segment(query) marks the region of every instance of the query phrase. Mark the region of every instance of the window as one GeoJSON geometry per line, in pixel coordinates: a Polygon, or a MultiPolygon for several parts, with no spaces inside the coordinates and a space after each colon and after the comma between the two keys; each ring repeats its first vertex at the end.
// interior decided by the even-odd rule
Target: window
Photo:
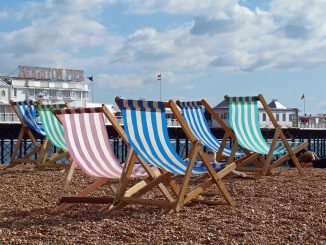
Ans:
{"type": "Polygon", "coordinates": [[[295,117],[295,114],[290,114],[289,117],[289,121],[292,121],[290,122],[294,121],[295,117]]]}
{"type": "Polygon", "coordinates": [[[83,92],[83,98],[88,98],[88,92],[83,92]]]}
{"type": "Polygon", "coordinates": [[[218,114],[220,115],[221,119],[227,119],[228,117],[228,113],[226,112],[218,114]]]}
{"type": "Polygon", "coordinates": [[[277,112],[276,114],[276,120],[279,121],[280,120],[280,116],[277,112]]]}
{"type": "Polygon", "coordinates": [[[266,119],[266,113],[262,113],[262,121],[264,121],[265,123],[266,119]]]}
{"type": "Polygon", "coordinates": [[[35,96],[35,90],[33,89],[29,89],[29,96],[35,96]]]}
{"type": "Polygon", "coordinates": [[[81,98],[81,91],[75,91],[75,94],[76,98],[81,98]]]}
{"type": "Polygon", "coordinates": [[[283,114],[282,117],[283,117],[282,119],[285,123],[286,119],[286,114],[283,114]]]}
{"type": "Polygon", "coordinates": [[[55,90],[49,90],[49,95],[50,97],[54,97],[57,96],[57,91],[55,90]]]}
{"type": "Polygon", "coordinates": [[[66,98],[70,97],[70,91],[68,90],[64,90],[63,93],[62,93],[64,98],[66,98]]]}
{"type": "Polygon", "coordinates": [[[17,97],[17,88],[14,88],[14,97],[17,97]]]}

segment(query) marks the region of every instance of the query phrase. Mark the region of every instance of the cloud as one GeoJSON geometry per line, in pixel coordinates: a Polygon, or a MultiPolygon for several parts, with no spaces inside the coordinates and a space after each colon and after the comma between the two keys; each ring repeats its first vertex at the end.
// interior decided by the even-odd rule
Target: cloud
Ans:
{"type": "Polygon", "coordinates": [[[94,79],[98,85],[104,88],[106,88],[110,90],[127,90],[131,91],[135,89],[135,88],[139,88],[144,86],[149,83],[148,78],[146,79],[140,76],[141,77],[134,75],[117,75],[99,74],[101,75],[97,75],[94,79]]]}
{"type": "Polygon", "coordinates": [[[11,70],[19,64],[73,67],[90,69],[95,68],[101,73],[113,74],[108,77],[100,75],[101,80],[108,82],[101,85],[114,89],[123,88],[120,81],[125,81],[131,88],[139,88],[154,80],[149,74],[161,71],[166,82],[177,82],[191,80],[191,76],[210,70],[217,71],[252,71],[266,69],[305,69],[326,63],[326,2],[297,0],[295,5],[291,0],[274,0],[264,9],[248,7],[235,0],[127,0],[123,1],[113,0],[48,0],[42,1],[23,2],[19,8],[0,13],[1,23],[7,21],[8,13],[16,21],[25,23],[16,29],[0,33],[0,66],[5,70],[11,70]],[[110,5],[121,8],[121,12],[132,17],[147,21],[140,25],[136,20],[135,28],[130,34],[120,33],[110,33],[111,23],[106,22],[103,10],[110,5]],[[158,25],[147,20],[158,18],[162,15],[172,21],[158,25]],[[187,16],[184,22],[173,22],[181,16],[187,16]]]}
{"type": "Polygon", "coordinates": [[[84,67],[100,60],[103,61],[101,56],[111,54],[113,47],[118,47],[119,37],[113,35],[108,32],[105,26],[93,18],[86,17],[86,12],[99,8],[104,4],[113,3],[114,1],[95,0],[89,1],[80,0],[66,1],[67,0],[53,1],[49,0],[44,2],[28,2],[22,7],[21,12],[17,11],[16,19],[20,21],[31,18],[31,22],[27,21],[22,28],[2,33],[0,40],[0,47],[1,57],[0,64],[3,69],[11,70],[18,65],[34,65],[45,66],[74,67],[84,67]],[[96,51],[99,55],[90,54],[92,58],[84,54],[88,50],[96,51]],[[31,13],[37,13],[35,16],[31,13]]]}
{"type": "Polygon", "coordinates": [[[201,35],[205,34],[212,35],[227,32],[234,30],[235,26],[235,23],[231,20],[217,19],[211,19],[204,16],[196,16],[194,20],[194,25],[191,30],[191,34],[196,35],[201,35]]]}

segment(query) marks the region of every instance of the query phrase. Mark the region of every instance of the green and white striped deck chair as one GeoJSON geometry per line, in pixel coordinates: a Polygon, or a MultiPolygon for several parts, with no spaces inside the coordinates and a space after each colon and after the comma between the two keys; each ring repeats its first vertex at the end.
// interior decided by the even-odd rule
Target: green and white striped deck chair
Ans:
{"type": "Polygon", "coordinates": [[[63,159],[64,157],[68,157],[69,155],[65,141],[63,128],[61,124],[55,116],[52,111],[53,110],[63,109],[70,107],[66,104],[48,105],[41,105],[41,104],[36,107],[38,112],[40,121],[42,122],[42,126],[45,132],[46,138],[42,146],[42,152],[41,157],[39,161],[39,166],[46,166],[54,164],[59,160],[63,159]],[[50,148],[51,144],[60,149],[60,150],[48,158],[47,156],[49,148],[50,148]]]}
{"type": "Polygon", "coordinates": [[[230,125],[236,136],[238,143],[243,147],[253,152],[256,152],[262,155],[266,155],[266,159],[263,164],[262,175],[266,175],[266,173],[291,158],[298,170],[300,175],[304,175],[303,170],[295,155],[295,154],[308,146],[308,142],[293,143],[289,143],[286,137],[263,96],[261,95],[250,97],[231,97],[225,96],[225,100],[229,103],[229,117],[230,125]],[[262,134],[259,123],[258,101],[260,101],[275,128],[275,133],[271,144],[267,143],[262,134]],[[282,156],[271,164],[273,155],[284,155],[282,156]]]}
{"type": "Polygon", "coordinates": [[[183,116],[189,127],[195,136],[207,149],[212,150],[216,152],[216,159],[218,162],[224,159],[228,162],[232,162],[233,161],[237,163],[237,167],[241,167],[247,163],[253,163],[257,166],[261,165],[257,159],[257,154],[253,153],[245,149],[238,148],[239,146],[233,133],[231,128],[225,124],[225,123],[214,110],[210,106],[203,98],[201,101],[190,101],[186,102],[176,101],[176,103],[181,110],[183,116]],[[205,117],[204,111],[208,112],[211,116],[220,126],[225,132],[222,141],[218,140],[213,134],[205,117]],[[234,143],[232,147],[227,147],[227,140],[232,139],[234,143]]]}

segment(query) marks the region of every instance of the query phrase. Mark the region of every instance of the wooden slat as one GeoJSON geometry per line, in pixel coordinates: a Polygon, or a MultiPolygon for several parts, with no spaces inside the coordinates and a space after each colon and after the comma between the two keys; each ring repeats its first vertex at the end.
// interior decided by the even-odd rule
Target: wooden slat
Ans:
{"type": "Polygon", "coordinates": [[[77,197],[71,196],[73,197],[62,197],[60,200],[61,203],[90,203],[95,204],[93,203],[100,204],[108,204],[113,202],[114,198],[110,197],[77,197]]]}

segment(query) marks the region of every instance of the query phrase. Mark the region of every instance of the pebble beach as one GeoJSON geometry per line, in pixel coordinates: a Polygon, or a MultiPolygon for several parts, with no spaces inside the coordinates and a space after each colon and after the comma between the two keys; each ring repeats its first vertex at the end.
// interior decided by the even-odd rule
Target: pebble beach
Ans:
{"type": "MultiPolygon", "coordinates": [[[[210,206],[203,204],[190,204],[178,213],[167,214],[161,209],[136,205],[130,205],[121,210],[103,213],[98,210],[104,205],[90,204],[79,204],[68,210],[60,213],[51,212],[56,206],[57,197],[65,178],[65,171],[47,170],[37,171],[23,166],[0,172],[0,244],[326,244],[326,171],[322,169],[305,169],[306,177],[300,177],[295,169],[278,169],[274,175],[260,178],[229,178],[225,179],[226,186],[236,201],[236,205],[231,207],[222,199],[217,188],[211,188],[204,194],[203,198],[222,201],[219,205],[210,206]]],[[[68,194],[74,194],[95,180],[84,175],[81,171],[77,171],[70,186],[68,194]]],[[[94,194],[102,196],[110,195],[109,188],[103,188],[94,194]]]]}

